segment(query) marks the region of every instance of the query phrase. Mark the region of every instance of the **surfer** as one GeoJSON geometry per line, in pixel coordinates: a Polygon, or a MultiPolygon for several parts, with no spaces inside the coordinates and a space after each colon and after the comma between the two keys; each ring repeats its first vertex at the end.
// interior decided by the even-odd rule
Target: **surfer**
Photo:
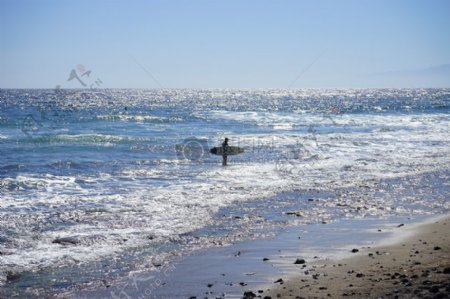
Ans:
{"type": "Polygon", "coordinates": [[[222,165],[225,166],[227,166],[227,157],[229,148],[228,141],[230,139],[226,138],[225,138],[224,142],[222,144],[222,153],[223,161],[222,165]]]}

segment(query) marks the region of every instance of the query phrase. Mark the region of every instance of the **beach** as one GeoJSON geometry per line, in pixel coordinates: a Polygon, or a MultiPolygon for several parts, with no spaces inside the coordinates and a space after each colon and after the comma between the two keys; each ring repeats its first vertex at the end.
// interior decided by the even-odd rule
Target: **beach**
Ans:
{"type": "Polygon", "coordinates": [[[401,0],[347,1],[220,1],[0,0],[0,299],[234,299],[313,298],[450,299],[450,0],[416,1],[401,0]]]}
{"type": "MultiPolygon", "coordinates": [[[[371,246],[397,232],[436,215],[446,215],[450,210],[449,185],[450,146],[449,89],[278,89],[256,90],[99,89],[88,92],[81,90],[12,90],[0,90],[0,297],[57,298],[241,298],[245,292],[267,291],[301,274],[308,280],[313,276],[303,274],[317,261],[339,259],[371,246]],[[241,148],[240,154],[228,156],[228,167],[222,167],[222,156],[211,154],[210,149],[220,145],[227,136],[230,145],[241,148]]],[[[316,275],[310,285],[322,278],[316,275]]]]}
{"type": "MultiPolygon", "coordinates": [[[[410,233],[406,238],[390,239],[390,244],[352,249],[354,257],[335,260],[321,260],[310,263],[306,261],[302,268],[303,273],[298,275],[277,286],[274,284],[271,291],[265,291],[263,297],[280,298],[416,298],[450,298],[450,235],[449,231],[450,217],[446,217],[409,228],[405,228],[403,233],[410,233]]],[[[251,294],[247,292],[247,298],[251,298],[251,294]]]]}
{"type": "Polygon", "coordinates": [[[449,256],[449,214],[437,217],[381,219],[343,221],[328,225],[316,225],[292,227],[271,238],[242,242],[228,246],[199,251],[190,256],[179,258],[173,265],[154,272],[140,273],[139,278],[125,280],[116,285],[104,286],[95,286],[90,289],[70,292],[55,298],[272,298],[448,298],[450,261],[449,256]]]}

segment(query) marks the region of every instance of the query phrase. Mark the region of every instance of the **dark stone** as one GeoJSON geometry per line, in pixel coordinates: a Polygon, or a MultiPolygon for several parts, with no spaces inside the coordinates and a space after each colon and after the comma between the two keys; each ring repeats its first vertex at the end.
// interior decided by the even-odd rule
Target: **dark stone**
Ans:
{"type": "Polygon", "coordinates": [[[16,280],[20,279],[21,275],[18,273],[11,272],[7,272],[6,275],[6,280],[10,282],[12,281],[16,281],[16,280]]]}
{"type": "Polygon", "coordinates": [[[211,284],[207,284],[207,287],[210,288],[214,285],[210,283],[211,284]]]}
{"type": "Polygon", "coordinates": [[[52,241],[52,243],[64,245],[76,245],[80,243],[80,240],[75,237],[64,237],[62,238],[58,238],[52,241]]]}
{"type": "Polygon", "coordinates": [[[437,246],[436,246],[432,249],[437,250],[441,250],[441,247],[437,246]]]}
{"type": "Polygon", "coordinates": [[[281,278],[277,280],[273,283],[280,283],[280,284],[284,283],[283,279],[281,278]]]}
{"type": "Polygon", "coordinates": [[[439,287],[437,286],[432,286],[429,290],[429,292],[434,293],[438,293],[439,291],[439,287]]]}
{"type": "Polygon", "coordinates": [[[246,291],[248,292],[244,292],[243,299],[252,299],[256,297],[256,296],[257,295],[250,291],[246,291]]]}
{"type": "Polygon", "coordinates": [[[268,258],[263,258],[263,261],[268,261],[270,259],[268,258]]]}
{"type": "Polygon", "coordinates": [[[262,298],[264,299],[273,299],[269,296],[265,296],[265,297],[262,298]]]}
{"type": "Polygon", "coordinates": [[[443,271],[444,274],[450,274],[450,267],[446,267],[443,271]]]}
{"type": "Polygon", "coordinates": [[[404,224],[400,224],[396,227],[400,227],[404,226],[404,224]]]}
{"type": "Polygon", "coordinates": [[[360,278],[366,276],[362,273],[358,273],[357,272],[356,277],[360,278]]]}
{"type": "Polygon", "coordinates": [[[239,285],[244,286],[248,285],[244,282],[240,282],[239,285]]]}
{"type": "Polygon", "coordinates": [[[355,248],[351,250],[352,253],[356,253],[360,251],[359,250],[355,248]]]}
{"type": "Polygon", "coordinates": [[[297,217],[303,217],[303,215],[299,212],[286,212],[286,215],[293,215],[297,217]]]}
{"type": "Polygon", "coordinates": [[[307,262],[303,259],[295,259],[297,260],[293,263],[296,264],[304,264],[307,262]]]}

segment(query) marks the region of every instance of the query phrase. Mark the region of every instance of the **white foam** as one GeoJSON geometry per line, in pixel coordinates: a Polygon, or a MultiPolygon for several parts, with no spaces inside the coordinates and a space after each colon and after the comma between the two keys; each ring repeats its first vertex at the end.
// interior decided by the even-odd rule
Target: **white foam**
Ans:
{"type": "MultiPolygon", "coordinates": [[[[100,120],[117,121],[141,122],[165,121],[167,121],[170,119],[163,117],[159,116],[145,115],[135,115],[121,114],[117,114],[115,115],[100,115],[96,117],[96,118],[100,120]]],[[[177,119],[176,118],[172,118],[169,120],[173,121],[177,119]]]]}

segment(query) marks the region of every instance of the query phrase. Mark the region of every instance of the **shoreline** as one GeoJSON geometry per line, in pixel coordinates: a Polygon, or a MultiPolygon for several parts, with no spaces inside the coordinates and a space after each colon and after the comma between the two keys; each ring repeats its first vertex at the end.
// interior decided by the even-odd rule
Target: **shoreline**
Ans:
{"type": "MultiPolygon", "coordinates": [[[[323,267],[325,261],[329,266],[333,260],[338,260],[343,264],[342,260],[354,259],[356,255],[366,258],[365,250],[374,250],[370,248],[394,240],[407,240],[416,229],[436,220],[436,217],[415,215],[399,217],[359,219],[342,219],[334,223],[306,225],[290,227],[271,238],[244,241],[232,245],[196,251],[191,255],[178,258],[168,267],[157,272],[142,273],[138,278],[134,277],[120,283],[101,288],[79,290],[64,294],[56,298],[241,298],[246,294],[248,298],[263,298],[268,295],[272,298],[294,298],[298,296],[305,298],[322,298],[321,295],[315,295],[312,283],[309,295],[298,285],[298,279],[310,280],[314,283],[321,282],[323,277],[330,277],[331,273],[324,276],[327,267],[323,267]],[[305,264],[293,264],[297,259],[305,259],[305,264]],[[357,254],[351,252],[352,248],[359,249],[357,254]],[[310,272],[305,276],[304,271],[310,272]]],[[[331,287],[325,286],[323,299],[331,292],[331,287]]],[[[448,243],[439,246],[448,249],[448,243]]],[[[363,271],[356,269],[354,275],[363,271]]],[[[450,218],[448,214],[442,217],[450,218]]]]}
{"type": "MultiPolygon", "coordinates": [[[[396,234],[378,243],[375,247],[357,248],[352,250],[354,256],[341,259],[328,259],[316,261],[311,264],[305,263],[301,273],[267,289],[262,297],[271,298],[413,298],[450,298],[450,214],[445,216],[434,217],[426,221],[402,229],[403,237],[396,234]]],[[[252,298],[252,294],[248,293],[246,298],[252,298]]]]}

